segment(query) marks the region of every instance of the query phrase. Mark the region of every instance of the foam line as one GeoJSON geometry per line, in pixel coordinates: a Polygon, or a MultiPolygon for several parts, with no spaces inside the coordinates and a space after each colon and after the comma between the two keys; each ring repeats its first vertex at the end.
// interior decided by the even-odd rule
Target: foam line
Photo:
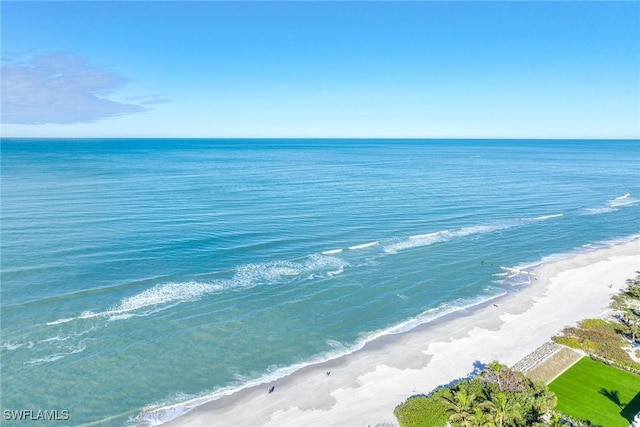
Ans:
{"type": "Polygon", "coordinates": [[[542,216],[536,217],[535,220],[544,220],[561,217],[565,215],[561,213],[559,214],[544,215],[542,216]]]}
{"type": "Polygon", "coordinates": [[[86,311],[76,317],[68,317],[46,323],[50,326],[62,324],[77,320],[84,320],[98,318],[106,318],[110,321],[123,320],[135,317],[146,316],[174,306],[183,302],[197,300],[206,295],[238,288],[249,288],[260,285],[276,283],[294,278],[304,274],[321,274],[331,277],[343,272],[348,263],[340,258],[316,254],[306,258],[301,262],[283,261],[249,264],[239,267],[231,279],[217,280],[210,282],[202,282],[194,281],[160,284],[123,299],[115,306],[100,312],[86,311]]]}
{"type": "Polygon", "coordinates": [[[48,363],[56,361],[61,359],[69,355],[77,354],[83,352],[87,347],[82,343],[80,343],[80,347],[76,348],[69,352],[58,353],[47,356],[41,358],[33,359],[24,363],[31,364],[35,364],[48,363]]]}
{"type": "Polygon", "coordinates": [[[329,250],[321,252],[324,255],[330,255],[340,253],[344,250],[342,249],[332,249],[334,250],[329,250]]]}
{"type": "Polygon", "coordinates": [[[404,239],[385,245],[384,249],[385,253],[394,254],[399,251],[419,247],[426,246],[437,243],[449,241],[455,238],[463,237],[471,235],[489,233],[495,231],[511,228],[522,224],[526,221],[520,220],[510,220],[506,221],[487,224],[464,227],[457,230],[444,230],[436,232],[424,234],[414,235],[404,239]]]}
{"type": "Polygon", "coordinates": [[[442,230],[444,231],[440,231],[431,233],[415,235],[408,237],[411,239],[421,239],[436,238],[436,237],[445,235],[450,232],[447,230],[442,230]]]}
{"type": "Polygon", "coordinates": [[[586,208],[582,211],[584,216],[585,215],[595,215],[613,212],[617,211],[616,210],[616,209],[612,207],[599,207],[597,208],[586,208]]]}
{"type": "Polygon", "coordinates": [[[357,250],[366,248],[378,245],[380,243],[377,241],[373,241],[375,242],[371,242],[357,245],[351,246],[348,248],[351,250],[357,250]]]}
{"type": "Polygon", "coordinates": [[[535,276],[535,274],[528,271],[523,270],[523,269],[507,267],[501,266],[500,268],[504,270],[504,271],[508,273],[507,275],[508,277],[518,275],[524,275],[535,276]]]}
{"type": "Polygon", "coordinates": [[[619,196],[612,199],[608,200],[605,206],[585,208],[581,211],[582,215],[592,215],[608,213],[617,211],[619,207],[620,208],[633,205],[640,203],[640,199],[632,198],[630,193],[626,193],[623,195],[619,196]]]}

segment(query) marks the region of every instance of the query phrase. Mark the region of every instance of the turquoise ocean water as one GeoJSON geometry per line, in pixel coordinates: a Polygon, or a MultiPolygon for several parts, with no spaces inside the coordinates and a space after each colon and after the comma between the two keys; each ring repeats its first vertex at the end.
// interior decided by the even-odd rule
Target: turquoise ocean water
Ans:
{"type": "Polygon", "coordinates": [[[451,311],[516,290],[527,278],[507,275],[501,267],[528,267],[557,257],[625,241],[640,233],[640,141],[382,140],[1,140],[1,400],[3,425],[24,425],[4,419],[4,410],[68,410],[69,420],[34,425],[129,425],[149,405],[162,406],[216,394],[283,375],[294,368],[352,351],[376,336],[405,330],[451,311]]]}

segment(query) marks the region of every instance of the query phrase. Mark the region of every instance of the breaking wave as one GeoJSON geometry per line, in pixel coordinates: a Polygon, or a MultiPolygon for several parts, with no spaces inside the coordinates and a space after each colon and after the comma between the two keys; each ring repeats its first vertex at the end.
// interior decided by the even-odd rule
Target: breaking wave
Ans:
{"type": "Polygon", "coordinates": [[[221,279],[208,282],[194,281],[160,284],[131,296],[126,297],[118,304],[106,310],[97,312],[91,311],[86,311],[75,317],[66,317],[47,323],[47,325],[57,325],[77,320],[100,318],[106,318],[111,321],[127,319],[136,316],[146,316],[171,307],[184,302],[197,300],[206,295],[224,291],[275,283],[285,280],[302,276],[312,278],[318,275],[334,276],[343,272],[348,263],[339,258],[316,254],[308,257],[301,262],[287,261],[277,261],[244,265],[238,268],[231,279],[221,279]]]}
{"type": "Polygon", "coordinates": [[[378,241],[374,241],[374,242],[365,243],[352,246],[349,247],[350,250],[356,250],[363,249],[378,245],[379,243],[378,241]]]}
{"type": "Polygon", "coordinates": [[[437,243],[450,241],[456,238],[464,237],[472,235],[483,234],[512,228],[524,225],[533,221],[542,221],[563,216],[561,212],[560,214],[545,215],[533,218],[518,219],[508,220],[491,223],[465,227],[455,230],[445,230],[424,234],[414,235],[388,244],[384,246],[384,251],[389,254],[394,254],[402,250],[431,245],[437,243]]]}
{"type": "Polygon", "coordinates": [[[640,203],[640,199],[635,198],[631,197],[631,193],[626,193],[622,195],[609,200],[602,206],[585,208],[581,211],[583,215],[595,215],[614,212],[620,208],[635,205],[640,203]]]}

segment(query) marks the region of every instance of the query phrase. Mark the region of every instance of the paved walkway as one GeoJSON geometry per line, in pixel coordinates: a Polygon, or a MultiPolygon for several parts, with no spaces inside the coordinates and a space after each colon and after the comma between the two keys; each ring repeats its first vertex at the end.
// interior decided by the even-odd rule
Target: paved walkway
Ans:
{"type": "Polygon", "coordinates": [[[524,358],[512,366],[512,369],[526,374],[531,371],[543,362],[551,357],[565,347],[551,341],[542,345],[524,358]]]}
{"type": "Polygon", "coordinates": [[[548,384],[560,375],[577,361],[584,356],[584,353],[565,346],[560,345],[553,342],[548,342],[543,345],[514,365],[512,369],[522,372],[528,376],[533,381],[540,381],[548,384]]]}

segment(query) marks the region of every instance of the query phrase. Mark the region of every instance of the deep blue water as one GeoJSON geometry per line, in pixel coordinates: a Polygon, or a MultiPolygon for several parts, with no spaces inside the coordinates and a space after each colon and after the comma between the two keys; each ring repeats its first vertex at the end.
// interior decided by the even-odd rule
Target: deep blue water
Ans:
{"type": "Polygon", "coordinates": [[[504,276],[501,266],[530,266],[551,257],[611,244],[640,234],[640,141],[382,140],[3,140],[1,148],[1,410],[69,410],[70,424],[125,425],[149,405],[165,405],[283,374],[296,366],[352,351],[374,336],[404,330],[460,306],[475,303],[512,291],[527,279],[504,276]]]}

